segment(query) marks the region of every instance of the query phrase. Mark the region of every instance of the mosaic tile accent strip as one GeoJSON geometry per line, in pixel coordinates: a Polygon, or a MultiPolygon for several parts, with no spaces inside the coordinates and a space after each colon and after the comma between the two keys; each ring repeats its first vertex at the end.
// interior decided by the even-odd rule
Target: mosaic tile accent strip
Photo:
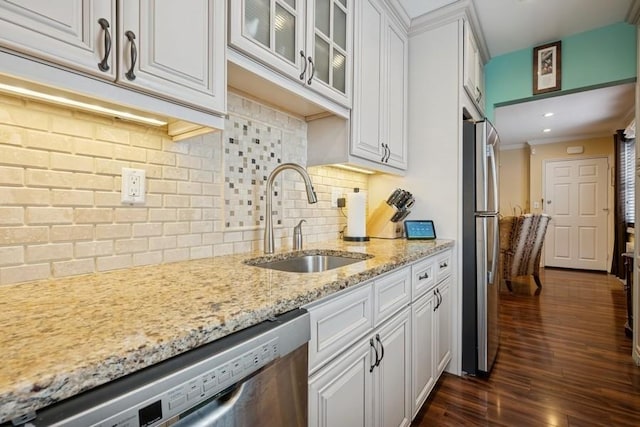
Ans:
{"type": "MultiPolygon", "coordinates": [[[[278,164],[282,163],[282,140],[283,130],[245,117],[230,115],[227,121],[223,141],[225,182],[224,187],[225,209],[224,230],[231,230],[254,229],[261,226],[265,218],[265,198],[266,182],[270,173],[278,164]]],[[[278,177],[274,183],[273,204],[273,213],[274,225],[282,225],[282,178],[278,177]]]]}

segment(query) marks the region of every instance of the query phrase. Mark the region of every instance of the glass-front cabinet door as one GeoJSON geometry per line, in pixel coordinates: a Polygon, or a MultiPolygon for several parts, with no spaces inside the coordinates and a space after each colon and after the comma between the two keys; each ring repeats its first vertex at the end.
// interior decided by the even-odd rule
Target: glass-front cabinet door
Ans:
{"type": "Polygon", "coordinates": [[[315,0],[313,9],[307,10],[307,41],[308,49],[312,52],[313,66],[313,78],[310,85],[316,84],[325,88],[319,90],[340,103],[351,99],[351,85],[352,39],[352,8],[351,3],[355,0],[315,0]]]}
{"type": "Polygon", "coordinates": [[[245,53],[257,59],[280,72],[302,81],[304,77],[300,77],[307,66],[307,61],[305,53],[304,10],[307,1],[301,0],[234,0],[229,2],[230,22],[229,43],[245,53]]]}
{"type": "Polygon", "coordinates": [[[287,75],[304,85],[347,107],[351,107],[352,39],[352,0],[231,0],[229,4],[230,21],[229,44],[238,50],[248,55],[280,73],[287,75]]]}

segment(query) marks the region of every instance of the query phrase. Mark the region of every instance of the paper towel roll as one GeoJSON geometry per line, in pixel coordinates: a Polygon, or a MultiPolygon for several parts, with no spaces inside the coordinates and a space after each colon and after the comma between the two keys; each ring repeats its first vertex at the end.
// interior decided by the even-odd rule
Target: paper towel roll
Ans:
{"type": "Polygon", "coordinates": [[[345,235],[351,238],[366,238],[366,194],[357,191],[352,193],[347,193],[347,229],[345,235]]]}

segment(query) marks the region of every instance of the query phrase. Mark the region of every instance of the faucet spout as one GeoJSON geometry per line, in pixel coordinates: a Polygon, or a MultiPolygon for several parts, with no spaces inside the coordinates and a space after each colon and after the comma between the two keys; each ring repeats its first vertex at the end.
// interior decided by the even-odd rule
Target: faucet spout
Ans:
{"type": "Polygon", "coordinates": [[[270,254],[274,252],[273,219],[272,204],[273,188],[273,184],[277,175],[282,171],[287,169],[294,170],[300,174],[304,181],[309,204],[317,203],[317,198],[311,180],[306,170],[300,165],[293,163],[284,163],[277,166],[270,174],[267,180],[266,187],[266,208],[265,221],[264,244],[264,254],[270,254]]]}

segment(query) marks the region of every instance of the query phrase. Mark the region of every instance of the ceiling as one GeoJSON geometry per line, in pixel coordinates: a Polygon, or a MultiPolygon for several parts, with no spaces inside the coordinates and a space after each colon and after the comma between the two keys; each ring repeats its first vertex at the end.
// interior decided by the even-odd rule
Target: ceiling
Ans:
{"type": "Polygon", "coordinates": [[[494,122],[499,134],[502,145],[518,147],[527,142],[531,144],[610,136],[618,129],[624,129],[633,118],[633,110],[635,95],[635,82],[621,85],[570,94],[554,98],[549,98],[497,108],[495,112],[494,122]],[[543,117],[547,112],[553,112],[553,117],[543,117]],[[544,133],[543,129],[551,129],[549,133],[544,133]]]}
{"type": "MultiPolygon", "coordinates": [[[[624,22],[637,0],[472,0],[490,57],[496,56],[561,39],[571,35],[619,22],[624,22]]],[[[617,129],[624,128],[633,117],[635,101],[634,94],[634,83],[584,92],[554,97],[501,107],[495,110],[494,123],[500,134],[503,146],[520,146],[527,142],[540,143],[610,135],[617,129]],[[544,118],[543,114],[550,111],[556,114],[550,118],[544,118]],[[552,132],[542,133],[544,128],[549,128],[552,132]]],[[[459,0],[398,0],[412,19],[416,17],[452,3],[459,0]]]]}

